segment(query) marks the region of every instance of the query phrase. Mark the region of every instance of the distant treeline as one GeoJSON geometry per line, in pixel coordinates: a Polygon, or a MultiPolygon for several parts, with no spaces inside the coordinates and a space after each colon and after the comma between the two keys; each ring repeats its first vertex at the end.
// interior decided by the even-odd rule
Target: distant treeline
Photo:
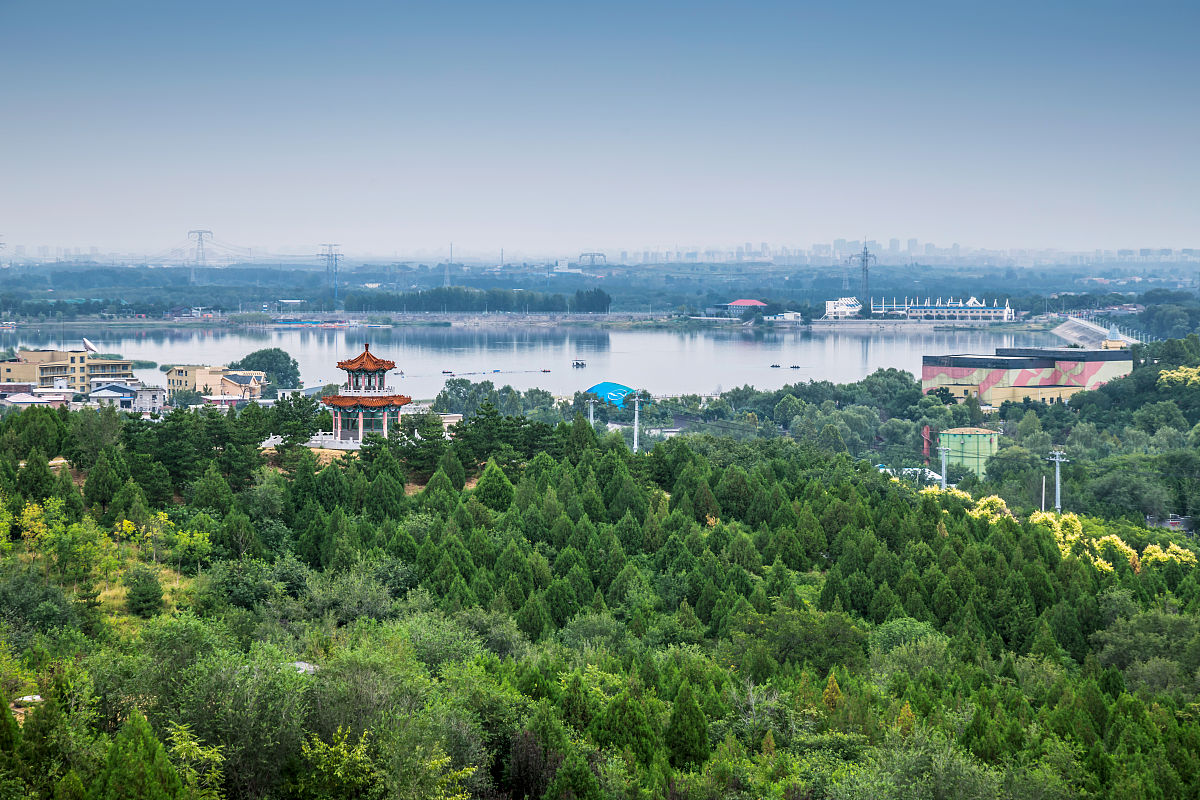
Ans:
{"type": "Polygon", "coordinates": [[[480,290],[457,287],[442,287],[418,292],[391,293],[383,292],[362,292],[347,294],[345,302],[346,309],[352,311],[471,312],[574,312],[587,313],[606,312],[611,304],[611,297],[601,289],[579,290],[573,296],[526,291],[494,289],[480,290]]]}

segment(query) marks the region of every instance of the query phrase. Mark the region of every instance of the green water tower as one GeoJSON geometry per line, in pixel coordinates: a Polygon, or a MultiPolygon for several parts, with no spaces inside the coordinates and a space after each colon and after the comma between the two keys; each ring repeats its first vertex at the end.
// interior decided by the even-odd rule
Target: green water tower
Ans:
{"type": "Polygon", "coordinates": [[[961,464],[981,478],[986,477],[986,463],[988,458],[998,451],[1000,433],[989,429],[974,427],[961,427],[944,430],[939,435],[939,445],[948,448],[947,459],[948,463],[961,464]]]}

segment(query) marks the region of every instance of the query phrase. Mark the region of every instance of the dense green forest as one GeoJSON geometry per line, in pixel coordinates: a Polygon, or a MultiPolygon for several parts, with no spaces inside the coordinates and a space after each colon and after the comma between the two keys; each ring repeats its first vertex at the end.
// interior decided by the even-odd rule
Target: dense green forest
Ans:
{"type": "MultiPolygon", "coordinates": [[[[1031,513],[988,493],[921,489],[886,477],[866,460],[881,437],[847,441],[855,407],[913,426],[911,406],[930,414],[973,414],[912,393],[911,377],[886,372],[850,386],[800,385],[780,397],[747,389],[728,398],[731,418],[762,414],[752,436],[681,436],[632,455],[619,433],[600,437],[581,415],[557,422],[500,412],[486,395],[447,441],[435,415],[409,415],[400,431],[328,463],[299,445],[321,423],[314,403],[299,398],[230,415],[177,410],[158,421],[123,418],[111,411],[21,411],[0,421],[0,638],[0,734],[0,797],[345,798],[941,798],[1194,797],[1200,789],[1200,584],[1192,541],[1124,519],[1031,513]],[[258,443],[273,432],[286,444],[265,454],[258,443]]],[[[1029,453],[1064,414],[1103,433],[1192,422],[1197,341],[1142,352],[1135,376],[1064,408],[1003,410],[1029,453]]]]}
{"type": "MultiPolygon", "coordinates": [[[[830,453],[842,452],[893,468],[922,464],[922,431],[980,424],[1001,432],[1001,451],[988,462],[986,482],[952,464],[948,477],[976,495],[999,494],[1017,513],[1026,514],[1039,506],[1043,477],[1055,474],[1046,459],[1053,447],[1062,447],[1071,461],[1063,468],[1063,495],[1067,507],[1080,513],[1141,522],[1146,515],[1191,514],[1200,509],[1200,336],[1134,347],[1134,374],[1089,392],[1076,393],[1067,404],[1009,403],[987,415],[973,399],[957,405],[948,396],[922,395],[919,381],[907,372],[887,368],[848,385],[813,380],[763,392],[747,386],[724,392],[719,398],[685,397],[646,404],[641,411],[643,426],[652,430],[677,425],[693,433],[706,433],[738,439],[788,437],[830,453]]],[[[569,402],[558,401],[548,392],[536,389],[525,391],[457,378],[448,380],[433,404],[436,410],[473,416],[483,408],[552,425],[588,412],[587,395],[578,392],[569,402]]],[[[597,404],[595,411],[597,421],[632,425],[633,410],[597,404]]]]}

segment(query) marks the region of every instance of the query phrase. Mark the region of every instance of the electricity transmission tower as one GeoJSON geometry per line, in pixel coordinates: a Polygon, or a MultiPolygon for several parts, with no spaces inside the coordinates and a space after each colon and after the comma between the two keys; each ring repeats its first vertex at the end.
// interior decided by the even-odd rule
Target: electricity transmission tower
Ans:
{"type": "Polygon", "coordinates": [[[196,237],[196,244],[190,274],[190,284],[195,285],[197,278],[197,267],[202,268],[206,266],[206,258],[204,242],[206,235],[211,242],[213,234],[211,230],[201,229],[193,229],[188,232],[189,238],[196,237]]]}
{"type": "Polygon", "coordinates": [[[340,246],[335,243],[323,243],[324,252],[321,255],[325,258],[327,281],[332,285],[334,296],[334,306],[336,310],[338,302],[338,265],[341,255],[336,249],[340,246]]]}
{"type": "Polygon", "coordinates": [[[861,266],[861,291],[860,302],[869,314],[869,267],[872,262],[877,262],[876,256],[870,252],[864,243],[862,252],[846,259],[847,270],[844,274],[843,287],[848,289],[849,279],[849,268],[855,265],[861,266]]]}

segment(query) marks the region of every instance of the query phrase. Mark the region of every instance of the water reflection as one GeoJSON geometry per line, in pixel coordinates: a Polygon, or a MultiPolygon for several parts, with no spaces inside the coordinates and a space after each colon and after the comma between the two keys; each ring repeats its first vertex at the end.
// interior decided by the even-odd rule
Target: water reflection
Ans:
{"type": "MultiPolygon", "coordinates": [[[[430,398],[438,392],[447,376],[443,372],[520,388],[540,387],[565,395],[606,379],[646,388],[655,393],[710,392],[748,384],[767,389],[807,380],[852,381],[884,366],[919,373],[921,355],[972,352],[990,353],[997,347],[1062,344],[1048,333],[998,332],[990,329],[817,331],[753,330],[736,327],[681,331],[540,327],[421,327],[330,329],[229,329],[80,327],[63,330],[50,325],[0,333],[0,348],[78,346],[85,335],[103,351],[164,364],[225,364],[261,347],[281,347],[298,360],[304,381],[309,385],[340,380],[335,362],[356,354],[367,340],[374,351],[398,363],[390,383],[417,398],[430,398]],[[571,369],[572,359],[586,360],[586,369],[571,369]]],[[[143,381],[162,384],[162,372],[153,369],[137,371],[143,381]]]]}

